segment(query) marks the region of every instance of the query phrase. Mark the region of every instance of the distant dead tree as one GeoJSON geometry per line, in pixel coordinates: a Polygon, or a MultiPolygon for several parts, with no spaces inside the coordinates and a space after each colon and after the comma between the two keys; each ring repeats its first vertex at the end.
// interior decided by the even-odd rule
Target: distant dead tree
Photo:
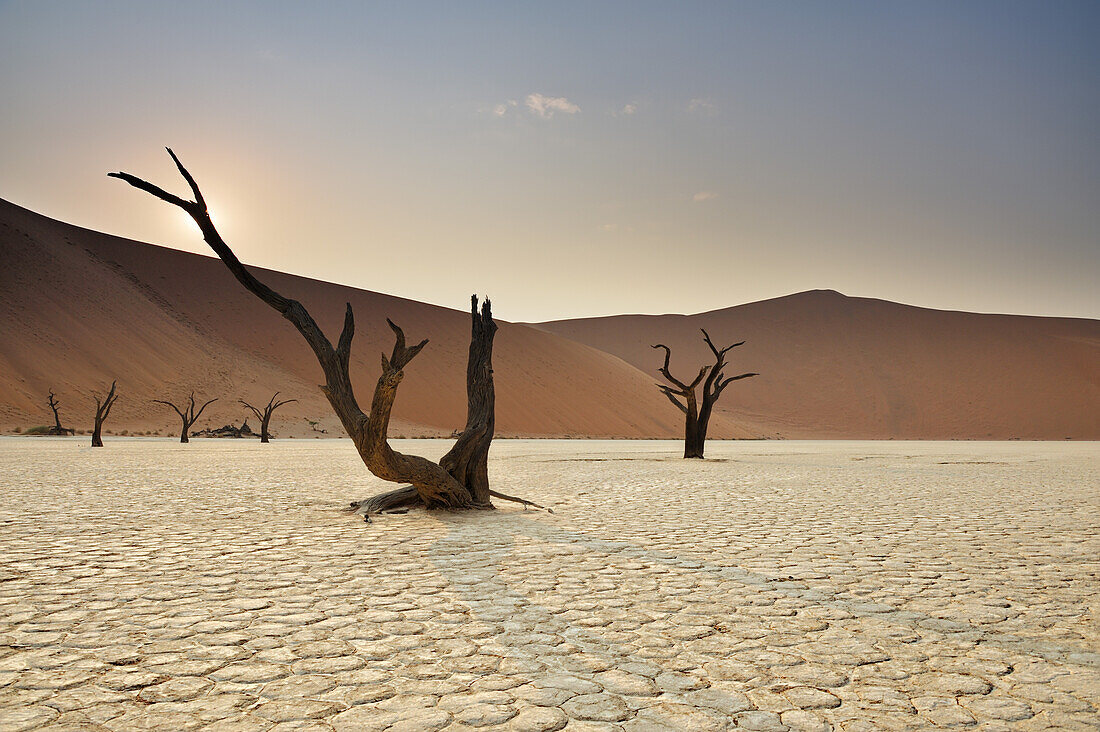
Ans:
{"type": "Polygon", "coordinates": [[[75,435],[74,429],[63,427],[60,421],[59,414],[59,409],[60,405],[56,398],[55,394],[51,388],[48,393],[48,404],[52,411],[55,421],[55,425],[49,429],[47,434],[53,436],[58,436],[75,435]]]}
{"type": "Polygon", "coordinates": [[[714,405],[723,391],[730,382],[759,375],[755,373],[746,373],[726,378],[722,372],[726,366],[725,356],[731,349],[743,345],[744,341],[720,349],[715,346],[706,330],[702,329],[704,339],[714,356],[716,362],[711,366],[703,366],[692,382],[686,383],[673,377],[669,370],[671,351],[667,345],[659,344],[651,347],[665,350],[664,364],[659,371],[672,386],[657,384],[664,395],[685,414],[685,447],[684,458],[703,458],[708,426],[714,405]],[[701,405],[697,400],[696,389],[702,381],[703,385],[701,405]]]}
{"type": "Polygon", "coordinates": [[[271,398],[266,406],[261,410],[242,400],[238,400],[241,404],[247,408],[260,420],[261,426],[261,443],[270,443],[269,425],[272,414],[277,408],[288,403],[298,401],[294,399],[276,401],[279,392],[276,392],[271,398]]]}
{"type": "Polygon", "coordinates": [[[188,403],[184,403],[182,407],[177,407],[174,403],[164,400],[152,400],[153,402],[166,405],[172,408],[179,416],[182,422],[182,427],[180,443],[189,443],[189,434],[190,430],[207,406],[217,400],[216,398],[208,401],[196,410],[196,403],[193,391],[189,396],[188,403]]]}
{"type": "Polygon", "coordinates": [[[350,351],[355,328],[351,304],[347,303],[343,328],[335,348],[302,304],[280,294],[258,280],[236,257],[214,226],[197,183],[170,148],[168,152],[195,198],[187,201],[131,174],[119,172],[108,174],[183,210],[198,224],[204,238],[244,288],[288,319],[311,347],[326,377],[322,390],[370,472],[385,480],[412,485],[352,503],[352,507],[369,519],[369,514],[420,505],[430,508],[463,509],[492,509],[491,496],[542,508],[532,502],[490,490],[487,473],[487,458],[495,427],[495,396],[491,360],[493,338],[497,329],[488,299],[479,308],[477,296],[472,296],[472,332],[467,369],[468,416],[466,426],[451,450],[437,463],[415,455],[406,455],[392,450],[387,441],[387,431],[394,399],[406,365],[428,344],[426,339],[408,348],[403,330],[387,318],[396,340],[390,356],[381,355],[382,372],[375,388],[369,414],[364,414],[357,402],[349,375],[350,351]]]}
{"type": "Polygon", "coordinates": [[[103,447],[101,432],[102,432],[102,426],[115,402],[117,400],[116,387],[116,381],[112,381],[110,389],[105,398],[101,401],[98,395],[94,395],[96,405],[96,409],[91,447],[103,447]]]}

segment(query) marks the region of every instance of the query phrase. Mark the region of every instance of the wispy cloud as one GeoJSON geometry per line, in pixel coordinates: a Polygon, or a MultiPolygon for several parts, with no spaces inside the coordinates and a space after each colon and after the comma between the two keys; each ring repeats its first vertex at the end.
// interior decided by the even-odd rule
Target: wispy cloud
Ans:
{"type": "Polygon", "coordinates": [[[565,97],[552,97],[537,93],[530,93],[522,103],[514,99],[505,101],[488,108],[482,108],[480,113],[488,113],[500,118],[525,113],[545,119],[549,119],[558,114],[574,115],[581,111],[580,107],[565,97]]]}
{"type": "Polygon", "coordinates": [[[716,192],[708,190],[696,192],[691,199],[695,202],[702,202],[715,199],[719,196],[716,192]]]}
{"type": "Polygon", "coordinates": [[[539,93],[533,93],[528,95],[525,102],[528,109],[534,114],[543,118],[553,117],[558,112],[571,115],[581,112],[580,107],[564,97],[549,97],[539,93]]]}
{"type": "Polygon", "coordinates": [[[502,117],[511,109],[517,107],[518,104],[516,100],[509,100],[508,102],[499,104],[492,108],[492,112],[495,116],[502,117]]]}
{"type": "Polygon", "coordinates": [[[621,115],[628,116],[632,115],[636,113],[638,108],[636,103],[628,103],[621,108],[615,115],[621,115]]]}
{"type": "Polygon", "coordinates": [[[687,110],[689,113],[700,114],[711,114],[715,112],[716,108],[713,102],[710,98],[693,98],[688,102],[687,110]]]}

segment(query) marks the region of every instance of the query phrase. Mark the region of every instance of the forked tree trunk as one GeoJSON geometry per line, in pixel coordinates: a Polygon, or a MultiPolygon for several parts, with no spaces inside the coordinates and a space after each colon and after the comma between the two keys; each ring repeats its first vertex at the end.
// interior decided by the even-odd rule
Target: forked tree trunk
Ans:
{"type": "Polygon", "coordinates": [[[251,411],[257,418],[260,422],[261,428],[261,443],[270,443],[270,434],[269,429],[271,417],[275,409],[285,404],[298,401],[293,399],[287,400],[276,401],[279,392],[276,392],[271,398],[266,406],[260,409],[242,400],[238,401],[251,411]]]}
{"type": "Polygon", "coordinates": [[[166,405],[172,408],[181,419],[182,424],[180,443],[189,443],[189,435],[191,428],[197,421],[207,406],[217,400],[216,398],[208,401],[196,410],[196,405],[194,391],[190,393],[188,403],[184,403],[182,408],[178,407],[173,403],[165,400],[152,400],[153,402],[166,405]]]}
{"type": "Polygon", "coordinates": [[[711,366],[703,366],[695,379],[689,383],[682,382],[671,375],[669,368],[671,352],[667,346],[659,343],[652,348],[665,350],[664,364],[658,370],[672,386],[657,384],[659,388],[672,403],[685,414],[685,459],[703,459],[708,428],[714,406],[722,392],[730,382],[759,375],[755,373],[746,373],[726,379],[722,372],[726,365],[725,356],[733,348],[743,345],[744,341],[720,349],[715,346],[706,331],[702,330],[705,341],[715,357],[715,363],[711,366]],[[701,382],[703,384],[701,405],[697,400],[696,389],[701,382]]]}
{"type": "Polygon", "coordinates": [[[354,317],[350,302],[346,308],[343,329],[335,349],[303,305],[272,290],[245,268],[216,230],[198,185],[170,148],[169,153],[194,195],[194,201],[185,200],[135,176],[122,172],[108,174],[184,210],[197,222],[205,240],[244,287],[291,322],[311,347],[325,375],[325,383],[321,388],[368,469],[383,480],[412,484],[404,488],[351,504],[361,513],[366,514],[416,505],[452,509],[492,508],[491,496],[534,506],[538,504],[490,490],[485,466],[494,428],[491,352],[495,329],[488,300],[478,309],[476,296],[472,298],[472,338],[467,375],[468,397],[468,425],[452,449],[438,464],[418,456],[395,452],[387,443],[387,432],[393,403],[406,366],[427,343],[427,339],[408,348],[402,328],[387,320],[396,337],[391,356],[381,356],[382,371],[374,391],[369,414],[365,414],[358,405],[349,375],[350,351],[354,333],[354,317]]]}
{"type": "Polygon", "coordinates": [[[91,447],[103,447],[102,436],[102,426],[108,416],[111,409],[117,399],[116,390],[116,381],[113,381],[106,397],[101,401],[99,397],[95,395],[96,409],[91,447]]]}
{"type": "MultiPolygon", "coordinates": [[[[497,327],[492,318],[490,301],[485,300],[479,313],[477,296],[471,297],[471,339],[467,369],[468,416],[465,428],[450,451],[440,460],[439,465],[453,481],[464,488],[463,505],[457,507],[480,508],[492,508],[491,497],[495,496],[531,505],[535,504],[492,491],[488,482],[487,459],[495,428],[495,394],[491,356],[494,337],[497,327]]],[[[362,514],[376,513],[424,504],[430,506],[418,489],[411,487],[388,492],[353,504],[362,514]]],[[[398,335],[398,344],[404,344],[403,334],[390,322],[391,327],[398,335]]],[[[372,408],[372,419],[380,406],[376,389],[376,400],[372,408]]],[[[387,369],[383,363],[383,377],[379,383],[380,388],[387,369]]],[[[384,426],[381,435],[384,442],[384,426]]]]}

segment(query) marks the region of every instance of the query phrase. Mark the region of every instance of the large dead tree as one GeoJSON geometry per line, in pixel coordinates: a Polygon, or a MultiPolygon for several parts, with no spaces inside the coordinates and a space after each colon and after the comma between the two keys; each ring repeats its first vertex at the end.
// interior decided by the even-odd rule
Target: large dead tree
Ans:
{"type": "Polygon", "coordinates": [[[197,223],[205,240],[243,287],[289,320],[311,347],[326,377],[322,390],[371,473],[385,480],[411,485],[351,504],[369,520],[369,514],[421,505],[430,509],[490,509],[492,496],[536,507],[532,502],[490,490],[485,462],[494,432],[494,389],[491,360],[492,344],[497,327],[492,317],[488,299],[479,308],[476,295],[471,298],[472,334],[467,371],[468,423],[451,450],[437,463],[418,456],[401,454],[388,446],[387,431],[393,403],[406,366],[427,345],[427,339],[408,347],[403,330],[387,318],[396,340],[390,356],[381,355],[382,371],[375,388],[368,415],[358,405],[349,373],[351,346],[355,328],[351,304],[346,306],[343,328],[335,348],[302,303],[281,295],[257,279],[238,259],[215,228],[197,183],[170,148],[168,152],[195,198],[189,201],[130,174],[120,172],[108,174],[183,210],[197,223]]]}
{"type": "Polygon", "coordinates": [[[298,400],[293,399],[276,401],[279,392],[276,392],[271,398],[266,406],[261,409],[254,406],[243,400],[239,400],[240,403],[251,411],[261,423],[261,443],[270,443],[270,437],[269,427],[272,414],[278,407],[298,400]]]}
{"type": "Polygon", "coordinates": [[[182,403],[182,408],[171,402],[164,400],[152,400],[153,402],[169,406],[181,417],[182,426],[180,443],[189,443],[189,435],[191,428],[197,421],[206,407],[217,400],[216,398],[208,401],[203,404],[196,410],[196,404],[194,392],[190,393],[187,403],[182,403]]]}
{"type": "Polygon", "coordinates": [[[726,366],[726,354],[734,348],[743,345],[744,341],[720,349],[715,346],[706,330],[702,329],[704,339],[714,356],[715,364],[701,367],[698,375],[688,384],[672,376],[669,370],[671,351],[667,345],[659,344],[651,347],[665,350],[664,364],[658,370],[672,386],[657,384],[659,388],[671,402],[685,414],[685,447],[684,458],[703,458],[709,421],[715,404],[728,383],[758,375],[757,373],[747,373],[725,378],[723,371],[726,366]],[[702,402],[697,399],[696,390],[702,382],[702,402]]]}
{"type": "Polygon", "coordinates": [[[117,399],[116,388],[116,381],[112,381],[110,389],[105,398],[101,400],[98,395],[93,395],[96,403],[96,408],[91,446],[94,447],[103,447],[102,436],[102,426],[108,416],[110,411],[117,399]]]}
{"type": "Polygon", "coordinates": [[[57,400],[55,394],[51,388],[48,393],[48,404],[52,411],[55,421],[55,425],[49,429],[47,434],[53,436],[63,436],[76,434],[74,429],[63,427],[60,421],[59,414],[59,410],[60,404],[57,400]]]}

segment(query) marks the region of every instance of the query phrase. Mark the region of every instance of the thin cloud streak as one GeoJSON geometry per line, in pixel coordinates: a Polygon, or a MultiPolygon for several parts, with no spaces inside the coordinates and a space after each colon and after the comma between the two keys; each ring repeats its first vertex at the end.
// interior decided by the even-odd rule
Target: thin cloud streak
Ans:
{"type": "Polygon", "coordinates": [[[564,97],[549,97],[539,93],[530,93],[526,99],[526,107],[534,114],[542,118],[552,118],[556,112],[573,115],[581,111],[579,106],[564,97]]]}
{"type": "Polygon", "coordinates": [[[692,98],[687,105],[687,111],[693,114],[708,115],[716,112],[716,108],[714,102],[709,98],[692,98]]]}

